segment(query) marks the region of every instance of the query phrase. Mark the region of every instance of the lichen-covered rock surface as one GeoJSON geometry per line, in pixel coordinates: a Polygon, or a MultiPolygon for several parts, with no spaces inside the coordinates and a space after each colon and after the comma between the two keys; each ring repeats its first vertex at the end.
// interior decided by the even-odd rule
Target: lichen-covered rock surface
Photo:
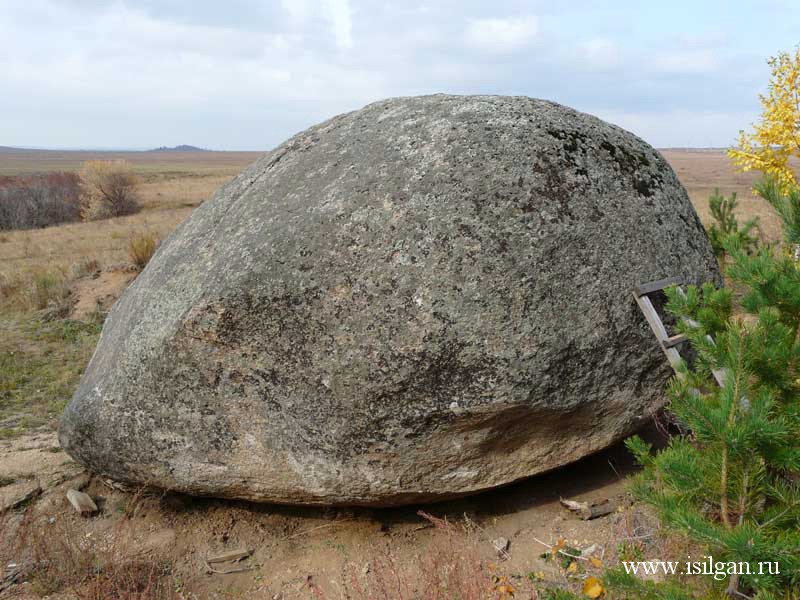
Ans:
{"type": "Polygon", "coordinates": [[[262,158],[195,211],[162,245],[153,259],[110,312],[96,352],[62,421],[59,440],[69,453],[92,470],[118,480],[144,483],[194,494],[300,504],[396,505],[465,495],[558,467],[601,449],[630,433],[661,405],[670,370],[630,293],[635,284],[679,274],[692,282],[721,281],[717,265],[700,222],[673,171],[654,149],[627,131],[555,103],[522,97],[435,96],[380,101],[302,132],[262,158]]]}

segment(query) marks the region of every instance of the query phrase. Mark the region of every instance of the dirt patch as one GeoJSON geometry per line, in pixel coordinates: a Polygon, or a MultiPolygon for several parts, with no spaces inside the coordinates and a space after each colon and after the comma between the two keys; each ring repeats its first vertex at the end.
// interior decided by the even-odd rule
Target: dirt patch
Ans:
{"type": "Polygon", "coordinates": [[[138,272],[131,265],[118,265],[101,271],[75,281],[72,287],[72,292],[76,300],[69,317],[78,320],[83,320],[96,312],[106,313],[116,301],[125,289],[136,277],[138,272]]]}
{"type": "MultiPolygon", "coordinates": [[[[72,460],[59,446],[56,434],[52,432],[38,433],[0,441],[0,471],[3,481],[12,482],[17,484],[28,481],[35,481],[45,489],[51,488],[65,480],[80,473],[83,469],[72,460]]],[[[0,486],[0,493],[6,493],[13,485],[0,486]]]]}
{"type": "MultiPolygon", "coordinates": [[[[513,485],[457,501],[392,509],[334,509],[291,507],[188,497],[161,491],[124,490],[95,477],[83,489],[99,504],[99,513],[89,518],[78,516],[65,499],[66,490],[87,475],[63,453],[54,452],[55,434],[41,434],[4,442],[0,448],[0,472],[42,483],[43,492],[26,510],[18,509],[13,520],[0,527],[1,545],[12,553],[0,559],[13,564],[22,561],[32,542],[13,547],[25,520],[41,519],[48,540],[63,537],[80,540],[83,550],[101,557],[111,553],[153,564],[168,563],[171,585],[186,592],[185,598],[263,598],[285,600],[292,598],[367,598],[357,590],[395,571],[402,581],[424,582],[428,568],[454,568],[444,563],[485,570],[493,569],[520,591],[542,584],[578,587],[583,578],[601,571],[584,559],[571,574],[557,557],[548,556],[550,546],[563,539],[568,548],[591,551],[605,565],[614,564],[626,540],[632,543],[642,535],[642,525],[649,519],[640,507],[627,502],[625,476],[635,468],[625,448],[619,445],[560,470],[513,485]],[[558,504],[561,498],[591,501],[609,497],[620,504],[618,512],[585,522],[558,504]],[[212,555],[240,548],[252,550],[252,557],[232,565],[215,566],[215,570],[237,569],[229,574],[214,572],[206,561],[212,555]],[[417,514],[420,509],[448,523],[456,537],[417,514]],[[510,542],[506,553],[498,553],[492,542],[502,537],[510,542]]],[[[35,575],[24,576],[1,597],[25,597],[36,585],[35,575]]]]}

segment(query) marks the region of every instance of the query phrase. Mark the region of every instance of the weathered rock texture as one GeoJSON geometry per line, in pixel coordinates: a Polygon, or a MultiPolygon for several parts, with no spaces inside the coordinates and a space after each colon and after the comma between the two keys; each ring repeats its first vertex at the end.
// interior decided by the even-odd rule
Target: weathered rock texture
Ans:
{"type": "Polygon", "coordinates": [[[523,97],[436,96],[384,100],[306,130],[265,156],[199,208],[168,239],[109,314],[97,351],[62,421],[60,440],[67,452],[91,469],[119,480],[148,483],[188,493],[286,503],[392,505],[465,495],[552,469],[603,448],[629,433],[660,405],[670,371],[629,292],[634,284],[674,275],[719,283],[718,269],[701,224],[674,173],[656,150],[626,131],[560,105],[523,97]]]}

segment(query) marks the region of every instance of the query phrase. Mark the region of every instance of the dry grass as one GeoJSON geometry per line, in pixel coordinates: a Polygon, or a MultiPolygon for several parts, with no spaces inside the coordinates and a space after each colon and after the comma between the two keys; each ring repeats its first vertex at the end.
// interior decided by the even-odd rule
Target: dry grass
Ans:
{"type": "Polygon", "coordinates": [[[239,172],[243,167],[253,162],[263,154],[262,152],[106,152],[84,151],[34,150],[0,150],[0,175],[13,175],[51,171],[77,171],[86,160],[125,160],[131,162],[139,174],[145,177],[167,173],[179,176],[183,174],[197,174],[206,175],[217,173],[232,175],[239,172]]]}
{"type": "MultiPolygon", "coordinates": [[[[11,513],[0,517],[0,580],[4,565],[15,564],[22,567],[17,578],[38,598],[67,593],[80,600],[166,600],[208,597],[202,589],[193,589],[198,582],[185,584],[178,565],[181,561],[172,548],[165,548],[156,553],[136,544],[142,533],[138,513],[146,510],[141,490],[125,504],[124,513],[114,524],[104,528],[95,528],[92,535],[85,535],[85,523],[73,513],[57,510],[55,520],[30,505],[18,514],[11,513]]],[[[393,545],[376,550],[367,572],[352,565],[346,566],[342,576],[342,595],[335,597],[356,600],[508,600],[515,598],[539,599],[532,583],[518,577],[519,583],[511,584],[501,568],[482,557],[481,549],[486,546],[467,531],[444,520],[420,513],[435,527],[429,542],[413,560],[400,560],[393,545]]],[[[220,597],[266,599],[284,596],[266,591],[262,593],[231,591],[220,597]]],[[[330,598],[309,576],[304,597],[323,599],[330,598]]]]}
{"type": "Polygon", "coordinates": [[[159,238],[165,237],[190,214],[191,208],[144,211],[135,215],[85,223],[77,223],[37,230],[7,232],[4,236],[5,242],[0,243],[0,273],[28,272],[37,267],[44,265],[68,267],[76,263],[87,260],[95,260],[104,266],[128,261],[128,240],[136,231],[147,230],[159,238]]]}
{"type": "MultiPolygon", "coordinates": [[[[771,242],[781,240],[781,227],[780,222],[774,211],[767,202],[752,193],[753,184],[761,175],[756,172],[741,173],[735,170],[723,150],[688,150],[668,149],[661,152],[676,172],[681,182],[687,190],[694,207],[704,224],[708,225],[711,221],[708,203],[709,197],[716,187],[726,196],[733,192],[737,193],[739,204],[736,215],[740,223],[755,217],[759,218],[760,228],[764,241],[771,242]]],[[[794,162],[795,168],[800,172],[800,163],[794,162]]]]}
{"type": "Polygon", "coordinates": [[[137,269],[142,270],[147,264],[155,252],[158,245],[158,240],[155,236],[148,232],[137,232],[132,235],[129,241],[129,255],[131,262],[135,265],[137,269]]]}
{"type": "Polygon", "coordinates": [[[132,164],[141,181],[138,191],[143,211],[134,215],[87,223],[76,223],[36,230],[3,232],[0,238],[0,274],[9,275],[28,272],[39,266],[70,268],[73,264],[88,260],[97,260],[104,266],[128,261],[128,240],[135,231],[147,230],[159,239],[163,239],[201,203],[211,197],[216,190],[262,154],[253,152],[207,153],[165,152],[109,153],[39,151],[3,151],[1,173],[10,175],[56,170],[78,170],[85,160],[127,160],[132,164]]]}
{"type": "MultiPolygon", "coordinates": [[[[445,520],[421,511],[417,513],[435,527],[435,534],[428,545],[411,561],[401,560],[390,545],[384,548],[375,548],[367,570],[349,564],[342,581],[343,597],[354,600],[508,600],[514,598],[537,598],[536,592],[531,583],[521,578],[512,583],[499,565],[486,560],[481,550],[487,546],[470,529],[456,526],[445,520]]],[[[312,579],[308,579],[308,589],[318,600],[327,600],[328,596],[312,579]]]]}
{"type": "Polygon", "coordinates": [[[50,268],[38,266],[25,273],[0,273],[0,307],[25,312],[52,309],[57,313],[63,312],[67,306],[67,302],[70,292],[69,285],[70,277],[67,269],[63,267],[50,268]]]}
{"type": "Polygon", "coordinates": [[[87,260],[97,260],[104,266],[128,261],[128,241],[137,231],[146,230],[159,239],[163,239],[201,203],[210,197],[216,189],[230,180],[232,176],[211,175],[207,177],[187,177],[167,178],[139,185],[143,211],[134,215],[84,223],[74,223],[34,230],[4,232],[0,238],[0,273],[8,276],[13,273],[27,272],[41,265],[68,267],[75,263],[87,260]]]}
{"type": "Polygon", "coordinates": [[[161,174],[157,177],[152,177],[140,184],[139,190],[144,210],[157,210],[194,208],[211,197],[216,190],[230,180],[235,174],[212,174],[205,175],[190,175],[172,176],[168,174],[161,174]]]}
{"type": "Polygon", "coordinates": [[[69,592],[71,596],[80,600],[177,600],[182,598],[171,575],[172,563],[163,557],[146,555],[134,551],[134,541],[136,526],[133,521],[140,498],[138,494],[130,502],[131,509],[104,535],[85,536],[76,516],[66,513],[53,520],[29,506],[21,515],[7,514],[0,523],[0,538],[4,541],[0,556],[3,566],[13,563],[22,567],[17,580],[28,581],[30,590],[38,597],[48,597],[57,593],[69,592]]]}
{"type": "Polygon", "coordinates": [[[72,305],[71,290],[72,284],[76,279],[99,271],[100,265],[96,259],[84,259],[72,264],[68,269],[64,264],[55,263],[51,266],[36,265],[24,270],[0,272],[0,313],[18,312],[16,313],[26,313],[48,309],[48,317],[64,317],[72,305]]]}

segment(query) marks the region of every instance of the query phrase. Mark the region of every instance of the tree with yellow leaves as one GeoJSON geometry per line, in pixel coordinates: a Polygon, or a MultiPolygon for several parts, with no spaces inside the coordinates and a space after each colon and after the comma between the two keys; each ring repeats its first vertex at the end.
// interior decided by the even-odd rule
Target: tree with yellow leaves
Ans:
{"type": "Polygon", "coordinates": [[[754,125],[752,133],[740,131],[739,148],[731,148],[728,153],[736,165],[743,170],[758,170],[776,179],[783,189],[797,185],[797,179],[788,162],[792,156],[800,157],[800,45],[792,52],[782,52],[768,60],[771,70],[768,94],[759,96],[763,109],[760,123],[754,125]]]}

